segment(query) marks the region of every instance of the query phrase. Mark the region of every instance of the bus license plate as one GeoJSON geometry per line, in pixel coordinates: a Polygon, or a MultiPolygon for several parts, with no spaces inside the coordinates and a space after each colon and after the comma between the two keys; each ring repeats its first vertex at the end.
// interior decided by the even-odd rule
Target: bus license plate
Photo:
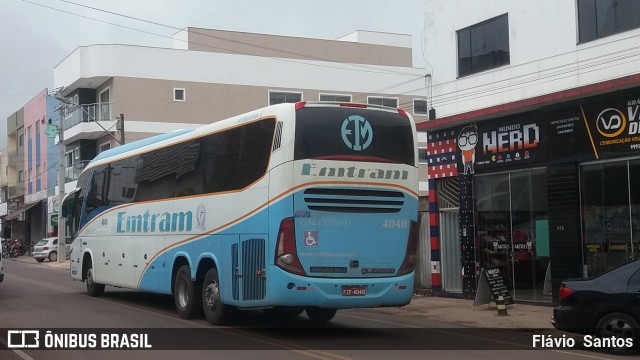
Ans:
{"type": "Polygon", "coordinates": [[[357,285],[355,286],[343,286],[342,289],[342,295],[345,296],[365,296],[366,294],[366,287],[364,286],[357,285]]]}

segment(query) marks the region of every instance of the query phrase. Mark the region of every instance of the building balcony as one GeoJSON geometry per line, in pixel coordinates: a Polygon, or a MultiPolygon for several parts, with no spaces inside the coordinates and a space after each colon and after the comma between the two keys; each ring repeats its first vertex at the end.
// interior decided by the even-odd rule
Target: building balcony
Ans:
{"type": "Polygon", "coordinates": [[[24,196],[25,193],[23,185],[20,185],[16,186],[9,186],[8,189],[8,198],[11,199],[24,196]]]}
{"type": "Polygon", "coordinates": [[[65,183],[66,183],[77,180],[83,170],[87,165],[90,161],[83,161],[72,164],[71,166],[67,166],[65,169],[65,183]]]}
{"type": "Polygon", "coordinates": [[[8,159],[8,163],[11,164],[15,164],[19,161],[22,161],[21,157],[20,159],[19,156],[18,151],[14,151],[10,151],[7,153],[8,159]]]}
{"type": "Polygon", "coordinates": [[[93,103],[95,104],[72,105],[65,106],[64,123],[64,129],[67,130],[81,123],[101,121],[112,121],[111,117],[112,109],[112,103],[93,103]]]}

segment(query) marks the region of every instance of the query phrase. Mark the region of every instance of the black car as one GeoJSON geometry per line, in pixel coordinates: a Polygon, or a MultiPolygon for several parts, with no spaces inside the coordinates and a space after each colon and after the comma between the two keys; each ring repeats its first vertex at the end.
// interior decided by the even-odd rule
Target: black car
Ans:
{"type": "Polygon", "coordinates": [[[570,279],[563,281],[560,290],[560,305],[554,309],[552,323],[556,329],[568,332],[596,336],[602,338],[610,338],[614,336],[620,338],[632,338],[636,347],[640,344],[640,259],[593,278],[577,279],[570,279]]]}

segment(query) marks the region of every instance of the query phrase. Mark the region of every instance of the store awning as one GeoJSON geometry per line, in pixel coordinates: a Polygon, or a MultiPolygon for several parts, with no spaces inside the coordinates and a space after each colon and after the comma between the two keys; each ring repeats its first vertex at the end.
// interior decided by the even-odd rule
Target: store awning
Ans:
{"type": "Polygon", "coordinates": [[[7,215],[4,218],[5,221],[13,220],[17,218],[23,213],[27,211],[38,204],[42,201],[38,201],[38,202],[26,204],[21,207],[17,210],[7,215]]]}

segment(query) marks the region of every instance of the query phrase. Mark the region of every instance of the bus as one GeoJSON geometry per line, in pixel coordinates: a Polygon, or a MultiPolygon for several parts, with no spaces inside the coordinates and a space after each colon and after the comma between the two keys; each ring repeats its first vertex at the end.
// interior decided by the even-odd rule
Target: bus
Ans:
{"type": "Polygon", "coordinates": [[[417,244],[418,184],[416,133],[414,121],[404,110],[372,105],[300,102],[274,105],[190,130],[181,130],[133,142],[98,154],[79,175],[76,189],[65,196],[62,211],[67,220],[67,232],[73,239],[70,251],[70,276],[85,283],[89,296],[100,296],[107,285],[172,295],[180,318],[203,316],[213,325],[228,322],[234,309],[263,309],[282,316],[305,312],[313,322],[331,321],[339,308],[394,307],[408,304],[412,297],[417,244]]]}
{"type": "Polygon", "coordinates": [[[0,251],[0,282],[3,282],[4,278],[4,274],[3,259],[3,251],[0,251]]]}

